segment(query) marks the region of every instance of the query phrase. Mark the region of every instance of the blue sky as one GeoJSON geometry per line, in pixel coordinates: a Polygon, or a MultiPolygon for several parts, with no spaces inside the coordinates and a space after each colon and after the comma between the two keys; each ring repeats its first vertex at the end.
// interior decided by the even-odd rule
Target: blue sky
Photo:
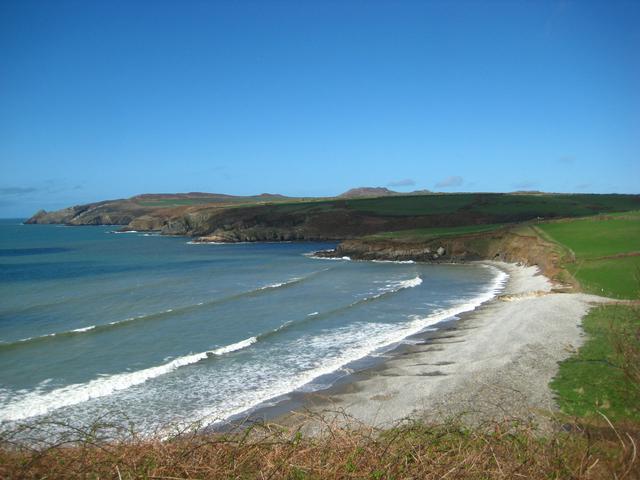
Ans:
{"type": "Polygon", "coordinates": [[[237,1],[0,1],[0,216],[24,216],[40,208],[52,209],[85,202],[149,192],[203,191],[242,194],[269,192],[309,196],[334,195],[354,186],[387,186],[398,190],[479,191],[543,190],[547,191],[638,193],[640,169],[640,1],[519,2],[237,1]]]}

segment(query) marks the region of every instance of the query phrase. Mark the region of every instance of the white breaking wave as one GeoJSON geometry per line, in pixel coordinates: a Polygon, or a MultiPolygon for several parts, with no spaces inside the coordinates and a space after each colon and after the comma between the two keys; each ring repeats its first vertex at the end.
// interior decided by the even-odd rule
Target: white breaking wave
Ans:
{"type": "Polygon", "coordinates": [[[257,342],[257,337],[251,337],[241,341],[209,352],[205,352],[206,354],[211,355],[223,355],[227,353],[233,352],[247,347],[257,342]]]}
{"type": "Polygon", "coordinates": [[[199,241],[188,241],[187,244],[192,245],[229,245],[229,243],[223,242],[217,242],[209,241],[211,242],[199,241]]]}
{"type": "MultiPolygon", "coordinates": [[[[411,279],[389,283],[384,287],[378,289],[378,293],[370,297],[365,298],[364,300],[378,298],[387,294],[397,292],[403,289],[416,287],[422,284],[422,280],[420,276],[417,276],[411,279]]],[[[354,302],[357,303],[363,301],[362,299],[358,302],[354,302]]]]}
{"type": "Polygon", "coordinates": [[[309,252],[311,253],[306,253],[302,255],[312,259],[322,260],[339,261],[349,261],[353,260],[348,256],[336,257],[323,257],[314,255],[315,252],[309,252]]]}
{"type": "Polygon", "coordinates": [[[199,362],[212,356],[219,356],[245,348],[258,341],[255,336],[242,341],[212,350],[179,357],[165,364],[133,372],[115,374],[94,379],[86,383],[69,385],[44,393],[37,390],[26,394],[17,400],[3,407],[0,411],[0,421],[15,421],[46,414],[54,410],[78,404],[93,399],[110,395],[118,391],[124,390],[175,370],[181,367],[199,362]]]}
{"type": "Polygon", "coordinates": [[[295,277],[291,279],[283,282],[279,282],[267,285],[259,288],[258,290],[274,289],[278,288],[299,282],[305,278],[302,277],[295,277]]]}
{"type": "Polygon", "coordinates": [[[57,335],[56,333],[51,333],[49,334],[45,334],[40,336],[23,338],[18,340],[14,342],[7,342],[4,344],[9,345],[10,345],[14,343],[29,342],[38,339],[49,337],[53,337],[57,335]]]}
{"type": "MultiPolygon", "coordinates": [[[[89,331],[95,329],[96,327],[95,325],[91,325],[91,326],[71,330],[70,332],[81,333],[89,331]]],[[[54,333],[53,335],[55,335],[54,333]]]]}
{"type": "Polygon", "coordinates": [[[404,260],[406,261],[398,260],[372,260],[373,263],[386,263],[405,264],[414,264],[417,263],[413,260],[404,260]]]}
{"type": "MultiPolygon", "coordinates": [[[[326,358],[307,369],[290,376],[277,376],[268,384],[256,391],[242,392],[242,395],[232,396],[220,403],[214,403],[189,415],[191,419],[211,423],[220,422],[303,387],[319,377],[332,373],[361,358],[387,350],[394,345],[442,321],[472,310],[496,296],[509,276],[495,268],[498,273],[489,287],[481,294],[459,305],[424,316],[413,316],[403,325],[383,324],[373,331],[368,324],[349,329],[342,329],[310,339],[306,337],[298,340],[304,343],[294,350],[314,349],[314,343],[341,343],[352,334],[359,333],[333,356],[326,358]]],[[[68,386],[45,393],[41,391],[32,392],[13,399],[12,403],[0,410],[0,420],[19,420],[47,413],[51,411],[123,390],[186,365],[193,364],[213,355],[221,355],[247,347],[258,341],[255,336],[237,343],[206,352],[180,357],[162,365],[135,372],[117,374],[93,380],[87,383],[68,386]]],[[[389,282],[388,286],[411,288],[423,282],[418,276],[411,279],[395,282],[389,282]]]]}
{"type": "MultiPolygon", "coordinates": [[[[11,345],[16,343],[31,342],[41,340],[50,337],[63,337],[72,334],[85,333],[98,328],[102,329],[106,326],[112,326],[126,323],[146,318],[165,314],[173,312],[173,309],[166,309],[166,310],[154,313],[145,314],[126,318],[122,320],[111,321],[106,324],[89,326],[60,332],[45,334],[39,336],[29,337],[10,342],[7,342],[2,345],[11,345]]],[[[196,304],[199,306],[203,304],[203,302],[196,304]]]]}
{"type": "MultiPolygon", "coordinates": [[[[448,309],[435,312],[425,317],[414,316],[411,320],[398,329],[392,328],[377,335],[366,335],[361,344],[344,352],[321,366],[301,373],[293,378],[280,378],[268,389],[250,394],[239,405],[229,406],[225,409],[218,407],[198,411],[192,419],[211,424],[219,423],[237,415],[244,413],[264,403],[299,389],[317,378],[334,372],[355,361],[403,341],[408,337],[417,334],[442,321],[460,314],[474,310],[482,304],[491,299],[501,290],[508,278],[508,274],[496,268],[491,267],[498,271],[496,278],[485,292],[466,303],[448,309]]],[[[402,282],[404,283],[412,282],[415,286],[420,284],[419,277],[402,282]]],[[[332,334],[340,338],[344,338],[344,333],[339,330],[332,334]]],[[[312,346],[305,341],[305,348],[312,346]]],[[[328,341],[326,337],[321,341],[328,341]]]]}
{"type": "Polygon", "coordinates": [[[418,286],[422,284],[422,280],[420,276],[416,276],[415,278],[403,281],[401,281],[396,284],[398,288],[402,289],[403,288],[412,288],[418,286]]]}
{"type": "MultiPolygon", "coordinates": [[[[30,337],[8,342],[0,342],[0,346],[7,346],[12,344],[36,341],[44,339],[48,337],[61,337],[72,334],[85,333],[97,328],[102,329],[107,326],[114,326],[148,318],[160,316],[174,312],[173,307],[165,310],[126,318],[125,319],[112,321],[102,325],[93,325],[86,327],[79,328],[66,331],[45,334],[38,336],[30,337]]],[[[295,277],[287,281],[270,284],[245,293],[253,293],[259,291],[278,288],[299,282],[304,280],[309,277],[295,277]]],[[[329,270],[328,268],[311,273],[309,276],[329,270]]],[[[186,306],[177,308],[178,311],[194,306],[188,305],[186,306]]],[[[202,306],[206,302],[198,302],[195,306],[202,306]]]]}
{"type": "Polygon", "coordinates": [[[45,334],[39,336],[29,337],[10,342],[3,343],[6,345],[10,345],[18,343],[38,341],[46,338],[51,337],[62,336],[77,333],[83,333],[95,329],[97,325],[91,325],[91,326],[79,328],[61,332],[45,334]]]}

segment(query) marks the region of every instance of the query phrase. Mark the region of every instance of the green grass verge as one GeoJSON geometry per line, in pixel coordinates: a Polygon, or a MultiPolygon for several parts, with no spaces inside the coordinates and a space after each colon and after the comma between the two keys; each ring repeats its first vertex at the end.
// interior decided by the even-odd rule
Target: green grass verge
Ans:
{"type": "Polygon", "coordinates": [[[560,363],[558,374],[551,383],[551,387],[556,393],[561,409],[567,414],[584,417],[596,417],[598,410],[612,420],[632,419],[640,422],[640,398],[638,398],[638,386],[629,380],[623,369],[624,360],[614,346],[621,340],[631,343],[636,352],[640,349],[640,338],[636,337],[640,324],[640,308],[636,306],[608,305],[595,308],[583,319],[583,328],[589,337],[585,344],[580,348],[577,354],[560,363]]]}

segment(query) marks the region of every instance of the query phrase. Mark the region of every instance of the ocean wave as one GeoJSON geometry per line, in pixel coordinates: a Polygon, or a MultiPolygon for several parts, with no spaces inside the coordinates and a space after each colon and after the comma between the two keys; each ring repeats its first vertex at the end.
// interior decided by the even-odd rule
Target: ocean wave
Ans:
{"type": "Polygon", "coordinates": [[[220,356],[246,348],[258,341],[255,336],[244,340],[213,350],[182,356],[161,365],[132,372],[101,376],[86,383],[68,385],[48,392],[37,390],[27,393],[0,409],[0,421],[17,421],[46,414],[55,410],[85,402],[95,398],[107,396],[119,391],[141,384],[149,380],[171,372],[185,366],[194,364],[211,357],[220,356]]]}
{"type": "MultiPolygon", "coordinates": [[[[294,375],[274,378],[274,382],[255,392],[250,391],[238,398],[233,397],[223,403],[198,411],[193,418],[210,423],[216,423],[245,412],[259,405],[303,387],[319,377],[332,373],[359,359],[389,348],[393,345],[442,321],[476,308],[497,295],[509,276],[496,269],[498,273],[489,286],[477,296],[458,305],[423,316],[412,316],[402,325],[383,324],[372,331],[369,324],[351,325],[351,333],[367,333],[350,342],[347,348],[331,358],[324,359],[314,367],[294,375]]],[[[129,388],[187,365],[194,364],[213,356],[224,355],[250,346],[271,334],[283,330],[297,323],[287,322],[271,332],[259,335],[213,350],[179,357],[161,365],[134,372],[123,373],[97,378],[86,383],[67,386],[47,392],[35,391],[11,399],[11,403],[0,408],[0,420],[19,420],[48,413],[59,408],[73,405],[129,388]]],[[[422,278],[416,277],[388,283],[382,288],[386,294],[406,288],[414,288],[422,283],[422,278]]],[[[328,342],[344,338],[348,331],[341,329],[319,337],[317,341],[328,342]]],[[[332,312],[325,312],[309,317],[309,321],[316,321],[332,312]]],[[[305,340],[304,349],[314,346],[305,340]]]]}
{"type": "Polygon", "coordinates": [[[413,260],[371,260],[371,262],[376,263],[385,263],[404,264],[413,264],[417,263],[413,260]]]}
{"type": "Polygon", "coordinates": [[[295,277],[286,281],[270,284],[250,290],[207,302],[200,302],[193,304],[140,315],[114,321],[104,324],[87,326],[67,331],[57,332],[40,335],[7,342],[0,342],[0,349],[14,348],[26,345],[50,340],[66,338],[80,334],[93,333],[98,333],[130,324],[134,322],[157,320],[174,314],[183,313],[238,299],[243,297],[257,294],[269,290],[283,288],[299,283],[315,275],[330,270],[326,269],[320,270],[303,277],[295,277]]]}
{"type": "MultiPolygon", "coordinates": [[[[426,330],[432,330],[434,325],[463,313],[474,310],[487,301],[492,299],[503,287],[508,278],[506,273],[497,269],[498,273],[486,291],[466,302],[448,309],[437,311],[425,317],[413,316],[410,321],[397,328],[391,326],[377,334],[370,331],[370,326],[358,328],[358,331],[366,331],[367,335],[361,338],[362,342],[353,348],[345,350],[338,356],[330,359],[323,364],[292,377],[279,377],[274,384],[268,388],[257,392],[252,392],[243,399],[240,404],[214,407],[200,410],[193,415],[191,420],[197,420],[206,424],[216,424],[248,412],[261,405],[300,389],[318,378],[332,373],[344,368],[351,363],[379,351],[385,351],[402,342],[407,338],[426,330]]],[[[331,335],[337,338],[344,338],[346,332],[336,331],[331,335]]],[[[322,337],[321,342],[332,342],[331,338],[322,337]]],[[[309,348],[310,344],[305,339],[305,348],[309,348]]]]}
{"type": "Polygon", "coordinates": [[[397,292],[404,289],[413,288],[422,284],[422,280],[419,275],[410,279],[393,282],[388,283],[385,287],[383,287],[374,295],[357,300],[349,304],[323,312],[314,311],[308,314],[300,320],[296,321],[289,321],[275,329],[258,335],[259,340],[270,337],[287,329],[301,326],[311,322],[316,322],[332,316],[338,313],[345,311],[363,304],[380,298],[397,292]]]}
{"type": "Polygon", "coordinates": [[[186,242],[189,245],[231,245],[231,243],[227,242],[216,242],[212,241],[208,242],[202,241],[190,241],[186,242]]]}
{"type": "Polygon", "coordinates": [[[156,319],[167,315],[173,312],[173,309],[166,309],[166,310],[149,314],[142,315],[131,317],[121,320],[113,321],[105,324],[95,325],[59,332],[44,334],[39,336],[29,337],[5,343],[0,343],[0,348],[13,348],[21,346],[25,344],[31,344],[54,339],[66,338],[81,334],[89,333],[97,333],[135,321],[149,319],[156,319]]]}
{"type": "Polygon", "coordinates": [[[75,329],[72,330],[68,333],[82,333],[95,329],[96,327],[95,325],[91,325],[91,326],[75,329]]]}
{"type": "Polygon", "coordinates": [[[396,293],[404,289],[410,288],[414,288],[422,284],[422,280],[419,275],[415,277],[410,279],[400,281],[390,282],[384,287],[378,289],[378,293],[376,293],[371,296],[360,299],[352,303],[351,306],[377,299],[387,295],[396,293]]]}
{"type": "Polygon", "coordinates": [[[305,253],[302,255],[312,259],[320,260],[341,261],[349,261],[353,260],[348,256],[336,257],[326,257],[316,256],[315,253],[317,252],[308,252],[310,253],[305,253]]]}
{"type": "Polygon", "coordinates": [[[279,288],[294,284],[299,282],[303,280],[305,277],[296,277],[284,282],[279,282],[263,286],[258,288],[257,291],[271,289],[279,288]]]}

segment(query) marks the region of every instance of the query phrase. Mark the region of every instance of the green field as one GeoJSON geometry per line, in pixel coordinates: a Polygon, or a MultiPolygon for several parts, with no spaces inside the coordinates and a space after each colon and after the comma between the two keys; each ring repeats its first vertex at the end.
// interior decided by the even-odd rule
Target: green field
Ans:
{"type": "Polygon", "coordinates": [[[542,224],[540,228],[558,242],[568,247],[575,253],[576,257],[583,260],[614,255],[629,252],[640,252],[640,217],[636,220],[616,217],[600,219],[596,217],[562,222],[542,224]]]}
{"type": "Polygon", "coordinates": [[[471,193],[467,194],[442,194],[354,199],[344,201],[346,208],[383,215],[399,215],[403,216],[418,215],[446,214],[463,211],[475,214],[493,215],[503,217],[514,216],[537,217],[585,216],[606,212],[611,212],[637,209],[640,203],[637,197],[626,195],[549,195],[520,195],[506,194],[471,193]]]}
{"type": "Polygon", "coordinates": [[[372,235],[368,238],[377,239],[426,240],[436,238],[492,231],[505,226],[505,224],[486,224],[484,225],[472,225],[457,227],[440,227],[416,229],[405,230],[390,232],[385,232],[378,234],[372,235]]]}
{"type": "Polygon", "coordinates": [[[233,203],[233,200],[223,200],[219,198],[191,198],[177,199],[168,198],[164,199],[144,200],[136,201],[139,205],[147,207],[168,207],[185,206],[200,205],[214,203],[224,204],[233,203]]]}
{"type": "Polygon", "coordinates": [[[640,420],[640,408],[638,386],[627,377],[623,367],[628,360],[617,347],[621,340],[638,352],[640,348],[640,337],[637,336],[640,328],[640,308],[627,306],[610,305],[594,308],[583,320],[583,327],[589,338],[576,354],[560,363],[559,372],[551,383],[551,387],[556,393],[561,409],[571,416],[596,417],[599,410],[612,420],[619,420],[625,418],[640,420]]]}
{"type": "Polygon", "coordinates": [[[273,202],[273,207],[282,212],[291,212],[344,209],[371,215],[405,217],[431,215],[463,214],[469,216],[480,216],[510,219],[514,221],[542,217],[565,217],[588,216],[601,213],[620,212],[636,209],[640,206],[640,197],[631,195],[597,195],[591,194],[559,195],[553,194],[531,195],[520,195],[496,193],[465,193],[461,194],[443,194],[409,195],[367,198],[343,199],[337,198],[289,199],[273,202]]]}
{"type": "Polygon", "coordinates": [[[632,299],[640,297],[640,256],[588,261],[568,265],[567,269],[580,283],[586,292],[614,298],[632,299]]]}
{"type": "Polygon", "coordinates": [[[640,273],[640,216],[629,214],[616,216],[593,217],[575,220],[541,224],[537,226],[551,239],[569,249],[575,258],[566,260],[565,267],[580,283],[583,289],[588,292],[618,298],[640,298],[639,280],[637,277],[640,273]]]}

